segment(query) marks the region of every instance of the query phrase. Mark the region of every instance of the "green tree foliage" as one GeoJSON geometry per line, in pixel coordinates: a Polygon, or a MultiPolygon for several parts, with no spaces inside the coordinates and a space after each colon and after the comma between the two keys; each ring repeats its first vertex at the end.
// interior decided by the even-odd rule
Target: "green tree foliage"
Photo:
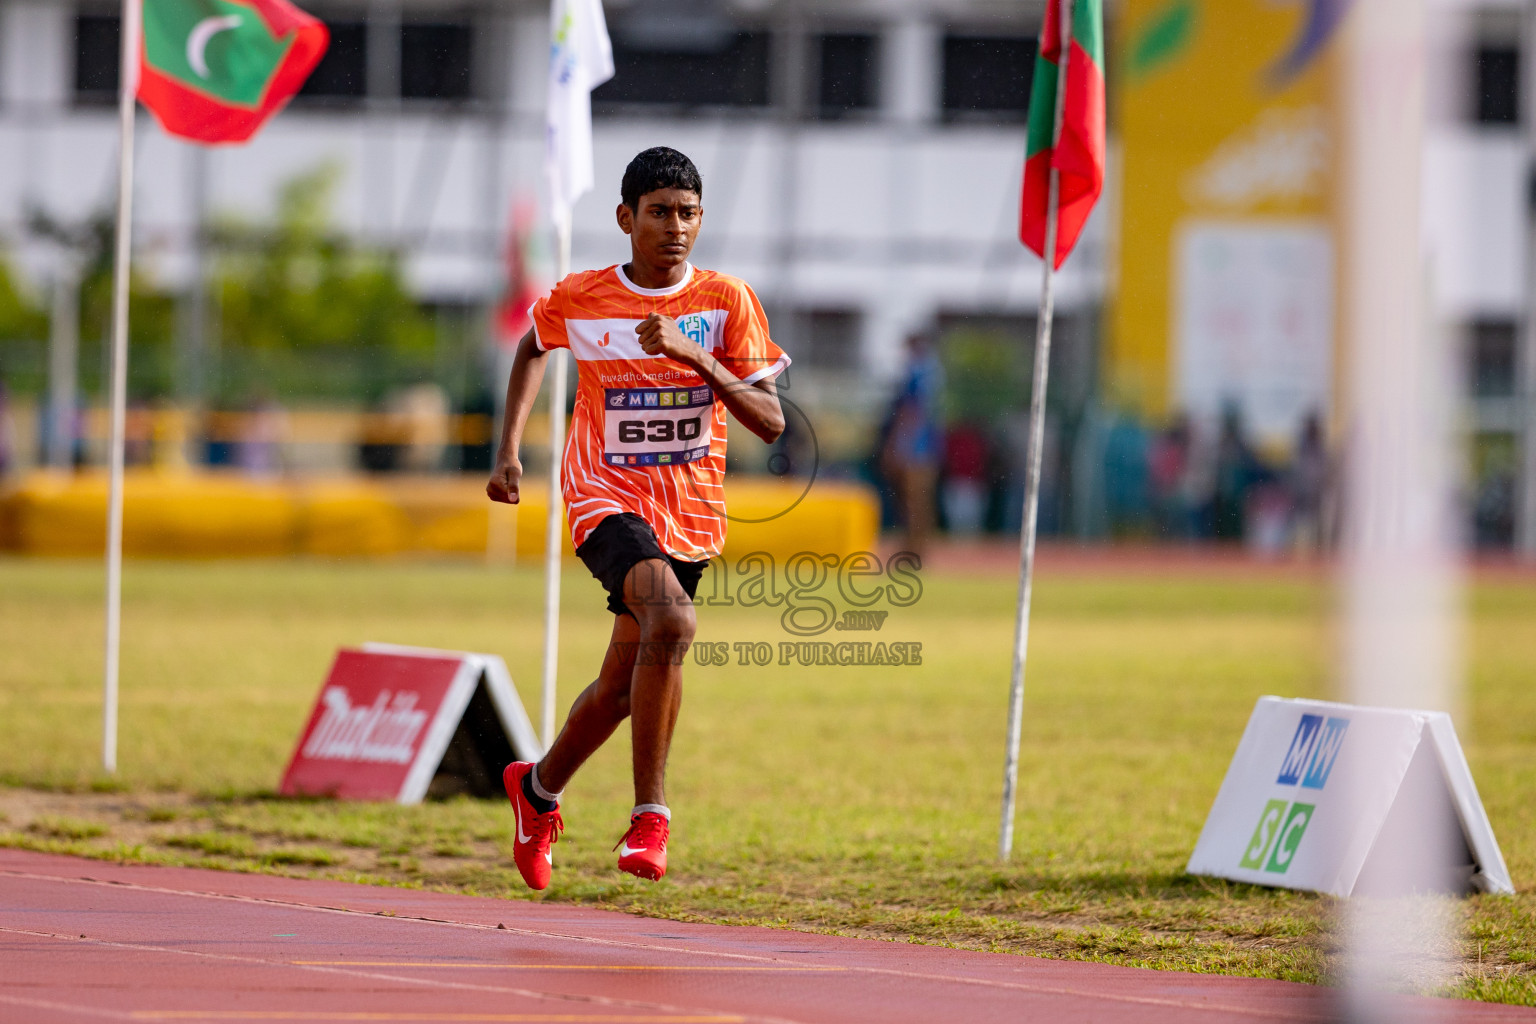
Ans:
{"type": "MultiPolygon", "coordinates": [[[[29,213],[28,230],[35,237],[51,241],[69,253],[80,268],[80,386],[86,395],[105,393],[105,355],[110,327],[113,281],[113,240],[116,219],[110,210],[103,210],[76,224],[68,224],[38,210],[29,213]]],[[[141,266],[134,266],[130,277],[129,336],[129,391],[134,398],[155,398],[171,393],[175,298],[157,287],[141,266]]],[[[50,314],[39,305],[33,308],[31,332],[13,335],[33,343],[28,360],[16,360],[25,367],[16,382],[18,389],[35,392],[44,387],[46,354],[43,345],[48,336],[50,314]]],[[[0,283],[0,338],[6,337],[4,285],[0,283]]]]}
{"type": "MultiPolygon", "coordinates": [[[[166,397],[173,393],[175,376],[174,358],[175,297],[157,286],[141,269],[133,268],[130,274],[129,301],[129,393],[132,400],[145,400],[166,397]]],[[[106,368],[105,360],[94,360],[90,355],[99,343],[104,354],[110,339],[113,284],[109,233],[101,250],[102,257],[90,266],[81,286],[81,355],[82,387],[106,395],[108,383],[99,376],[106,368]]]]}
{"type": "Polygon", "coordinates": [[[1014,339],[996,331],[966,328],[953,331],[945,337],[942,353],[946,379],[945,410],[950,421],[967,419],[994,425],[999,424],[1007,413],[1027,406],[1029,392],[1028,359],[1014,339]]]}
{"type": "Polygon", "coordinates": [[[384,361],[430,353],[434,340],[433,325],[403,287],[397,253],[359,247],[331,229],[328,215],[338,176],[337,166],[328,164],[288,181],[280,190],[276,224],[262,230],[227,220],[215,229],[215,239],[223,253],[216,262],[215,283],[224,346],[299,351],[360,349],[384,361]]]}
{"type": "MultiPolygon", "coordinates": [[[[335,165],[323,165],[286,182],[279,191],[275,223],[252,224],[228,216],[217,219],[207,239],[212,257],[207,336],[217,351],[208,356],[207,398],[218,404],[240,404],[257,398],[375,400],[397,384],[430,377],[437,332],[432,321],[404,288],[398,253],[357,245],[332,228],[329,215],[340,171],[335,165]]],[[[80,224],[65,224],[35,211],[29,219],[29,232],[71,251],[81,267],[81,386],[86,394],[100,394],[111,308],[113,217],[105,211],[80,224]]],[[[178,297],[155,286],[142,253],[138,255],[130,290],[130,394],[138,400],[172,395],[177,377],[178,297]]],[[[45,384],[47,315],[13,285],[0,260],[0,367],[19,390],[36,391],[45,384]],[[10,353],[6,338],[15,336],[27,353],[10,353]]]]}
{"type": "Polygon", "coordinates": [[[39,304],[35,303],[17,282],[7,259],[0,253],[0,341],[34,340],[47,336],[47,317],[39,304]]]}

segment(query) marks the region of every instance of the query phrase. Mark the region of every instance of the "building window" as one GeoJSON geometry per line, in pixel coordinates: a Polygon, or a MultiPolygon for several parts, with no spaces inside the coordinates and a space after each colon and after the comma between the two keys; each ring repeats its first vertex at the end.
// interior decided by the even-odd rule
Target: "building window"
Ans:
{"type": "Polygon", "coordinates": [[[824,119],[834,119],[876,108],[878,101],[879,66],[877,38],[870,34],[824,34],[819,37],[819,76],[817,86],[817,114],[824,119]]]}
{"type": "Polygon", "coordinates": [[[464,100],[471,97],[473,35],[471,25],[459,23],[408,23],[401,27],[401,54],[400,58],[401,94],[402,98],[445,101],[464,100]]]}
{"type": "Polygon", "coordinates": [[[1519,51],[1514,46],[1496,45],[1483,45],[1476,50],[1475,97],[1475,118],[1478,123],[1514,125],[1519,121],[1519,88],[1520,84],[1519,51]]]}
{"type": "Polygon", "coordinates": [[[1037,42],[1033,37],[968,35],[952,34],[945,37],[943,49],[943,110],[947,119],[1022,120],[1027,112],[1037,42]]]}
{"type": "Polygon", "coordinates": [[[616,31],[613,36],[615,77],[593,92],[594,105],[610,112],[634,105],[688,107],[766,107],[769,103],[770,35],[761,31],[730,31],[686,41],[686,49],[675,40],[616,31]]]}
{"type": "Polygon", "coordinates": [[[320,103],[345,103],[361,101],[367,94],[367,25],[359,21],[326,20],[331,37],[328,49],[300,90],[297,98],[320,103]]]}
{"type": "Polygon", "coordinates": [[[794,317],[796,347],[795,358],[809,368],[827,370],[849,370],[858,368],[860,360],[862,318],[858,312],[843,310],[801,310],[794,317]]]}
{"type": "Polygon", "coordinates": [[[1506,398],[1516,394],[1517,353],[1517,327],[1511,321],[1481,321],[1473,324],[1470,337],[1468,380],[1474,398],[1506,398]]]}
{"type": "Polygon", "coordinates": [[[85,104],[112,103],[116,101],[119,85],[121,35],[120,17],[113,15],[91,15],[81,14],[75,20],[75,45],[74,92],[76,102],[85,104]]]}

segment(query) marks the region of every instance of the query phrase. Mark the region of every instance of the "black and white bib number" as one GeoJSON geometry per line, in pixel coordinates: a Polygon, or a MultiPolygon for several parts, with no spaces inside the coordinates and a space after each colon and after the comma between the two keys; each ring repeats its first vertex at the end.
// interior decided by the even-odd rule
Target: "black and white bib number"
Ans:
{"type": "Polygon", "coordinates": [[[650,466],[686,463],[705,457],[709,454],[713,420],[713,395],[708,387],[698,388],[660,388],[606,389],[604,405],[604,463],[616,466],[650,466]]]}

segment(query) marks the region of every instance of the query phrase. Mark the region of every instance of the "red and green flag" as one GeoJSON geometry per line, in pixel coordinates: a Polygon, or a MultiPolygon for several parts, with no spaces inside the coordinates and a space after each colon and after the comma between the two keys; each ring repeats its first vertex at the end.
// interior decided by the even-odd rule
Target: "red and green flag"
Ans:
{"type": "Polygon", "coordinates": [[[1104,76],[1102,0],[1048,0],[1040,40],[1040,53],[1035,65],[1028,117],[1026,157],[1019,232],[1022,243],[1044,259],[1050,170],[1055,167],[1059,175],[1058,222],[1055,268],[1060,267],[1075,244],[1103,187],[1105,167],[1105,80],[1104,76]],[[1060,60],[1067,59],[1066,90],[1060,139],[1054,138],[1060,60]],[[1071,3],[1070,49],[1063,55],[1061,34],[1063,6],[1071,3]]]}
{"type": "Polygon", "coordinates": [[[298,91],[327,48],[329,37],[325,24],[283,0],[143,0],[143,35],[137,96],[170,134],[206,144],[245,142],[298,91]]]}

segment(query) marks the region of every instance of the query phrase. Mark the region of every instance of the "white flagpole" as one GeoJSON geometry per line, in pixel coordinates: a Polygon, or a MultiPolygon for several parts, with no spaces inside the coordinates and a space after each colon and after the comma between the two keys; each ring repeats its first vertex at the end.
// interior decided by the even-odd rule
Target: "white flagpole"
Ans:
{"type": "MultiPolygon", "coordinates": [[[[557,236],[557,283],[570,273],[572,218],[575,201],[593,185],[590,92],[614,74],[611,46],[600,0],[551,0],[551,59],[548,101],[545,168],[550,188],[551,212],[557,236]]],[[[548,513],[546,537],[546,625],[541,717],[542,739],[546,750],[554,740],[563,506],[560,479],[565,433],[565,402],[568,366],[565,352],[556,348],[552,353],[554,371],[550,399],[550,456],[548,513]]]]}
{"type": "Polygon", "coordinates": [[[117,755],[124,454],[132,206],[135,98],[141,27],[140,0],[122,0],[119,100],[120,130],[119,180],[115,237],[112,319],[110,476],[108,516],[106,608],[102,764],[107,773],[116,773],[117,755]]]}
{"type": "MultiPolygon", "coordinates": [[[[1016,612],[1014,657],[1012,664],[1004,780],[999,843],[999,858],[1006,861],[1012,854],[1018,768],[1021,739],[1025,665],[1027,656],[1043,443],[1046,393],[1054,311],[1054,269],[1058,238],[1059,173],[1053,166],[1049,173],[1041,300],[1037,321],[1037,338],[1034,360],[1019,579],[1019,598],[1016,612]]],[[[1063,122],[1072,27],[1072,0],[1049,0],[1060,4],[1060,53],[1052,139],[1053,151],[1060,143],[1063,122]]]]}
{"type": "MultiPolygon", "coordinates": [[[[561,465],[566,427],[564,406],[567,387],[567,360],[564,351],[557,348],[551,352],[553,375],[551,385],[549,410],[550,418],[549,489],[546,537],[545,600],[546,612],[541,713],[541,741],[546,750],[553,744],[555,727],[562,531],[564,513],[561,483],[561,465]]],[[[571,210],[556,210],[555,221],[557,237],[557,283],[569,273],[571,242],[571,210]]]]}

